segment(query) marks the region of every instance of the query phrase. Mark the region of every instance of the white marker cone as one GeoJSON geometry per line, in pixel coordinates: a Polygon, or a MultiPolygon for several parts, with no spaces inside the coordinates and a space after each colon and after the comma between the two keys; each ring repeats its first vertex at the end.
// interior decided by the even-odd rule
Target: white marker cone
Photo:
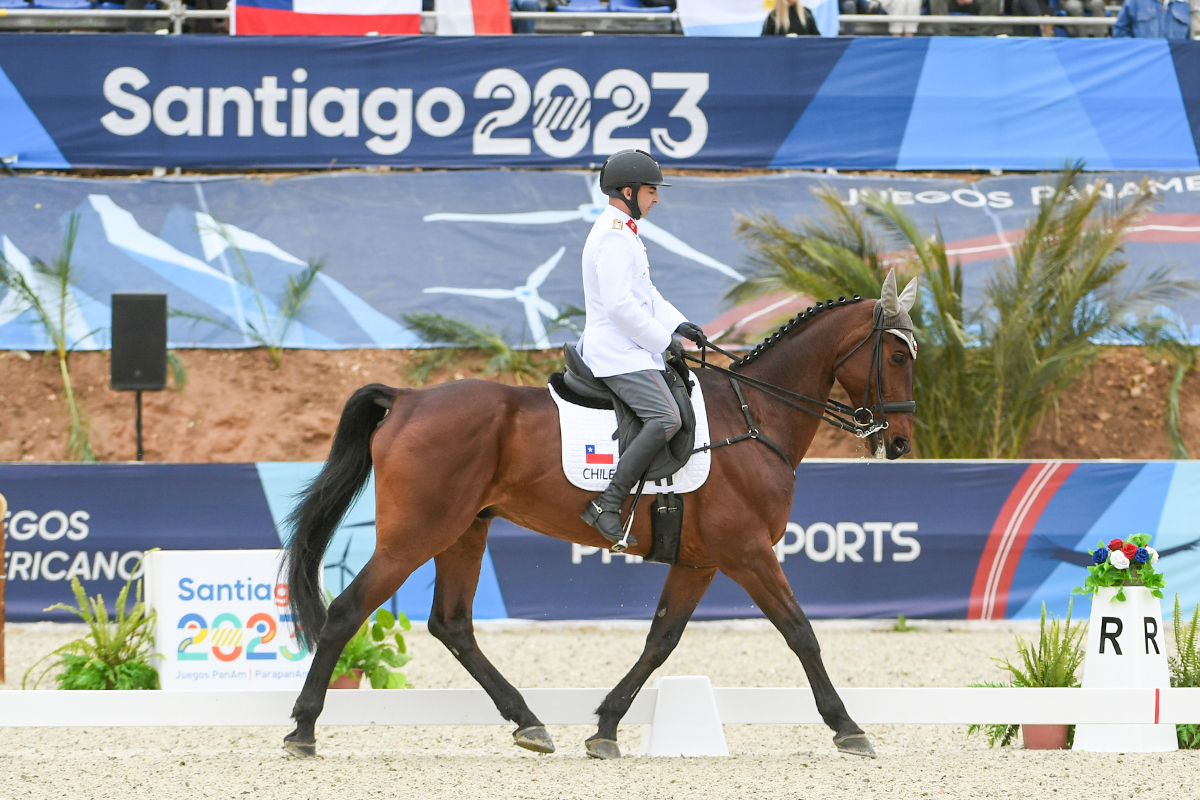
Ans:
{"type": "MultiPolygon", "coordinates": [[[[1170,686],[1165,630],[1163,625],[1160,600],[1151,594],[1151,590],[1141,586],[1125,586],[1125,602],[1113,601],[1118,588],[1100,588],[1094,596],[1088,630],[1082,685],[1086,688],[1166,688],[1170,686]]],[[[1080,724],[1076,726],[1072,750],[1102,752],[1166,752],[1178,749],[1175,724],[1080,724]]]]}
{"type": "Polygon", "coordinates": [[[653,724],[645,726],[640,753],[651,757],[666,756],[677,757],[728,756],[729,753],[711,683],[707,676],[685,676],[681,677],[663,677],[656,680],[655,686],[658,691],[653,724]]]}

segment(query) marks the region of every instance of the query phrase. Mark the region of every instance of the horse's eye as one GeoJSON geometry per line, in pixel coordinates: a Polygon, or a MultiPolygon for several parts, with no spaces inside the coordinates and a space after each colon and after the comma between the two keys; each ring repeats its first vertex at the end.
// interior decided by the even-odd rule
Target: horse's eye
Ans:
{"type": "Polygon", "coordinates": [[[893,362],[899,364],[903,364],[905,360],[904,354],[899,353],[895,353],[892,357],[893,362]]]}

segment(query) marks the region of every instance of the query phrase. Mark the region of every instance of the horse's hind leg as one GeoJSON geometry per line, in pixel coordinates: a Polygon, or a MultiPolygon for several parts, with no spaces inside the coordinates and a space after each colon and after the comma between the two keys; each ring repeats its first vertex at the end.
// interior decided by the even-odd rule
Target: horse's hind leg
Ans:
{"type": "Polygon", "coordinates": [[[330,603],[326,622],[319,634],[312,664],[292,713],[297,728],[284,738],[284,747],[291,754],[304,757],[316,756],[315,723],[323,708],[326,693],[336,664],[347,643],[371,613],[396,591],[421,562],[411,560],[399,561],[381,557],[377,551],[344,591],[330,603]]]}
{"type": "Polygon", "coordinates": [[[513,734],[516,745],[540,753],[554,753],[554,745],[546,729],[529,708],[518,690],[509,683],[479,649],[473,632],[472,607],[479,577],[489,524],[487,520],[477,518],[455,544],[435,557],[436,577],[433,605],[428,622],[428,631],[443,643],[489,695],[504,718],[516,723],[517,729],[513,734]]]}
{"type": "Polygon", "coordinates": [[[665,662],[678,643],[685,627],[716,573],[715,568],[699,569],[675,565],[670,568],[643,652],[631,670],[606,697],[598,709],[599,724],[597,733],[585,742],[586,753],[593,758],[607,759],[619,758],[621,754],[617,741],[617,727],[650,674],[665,662]]]}
{"type": "Polygon", "coordinates": [[[834,741],[839,751],[874,758],[875,753],[866,735],[847,713],[824,668],[817,639],[810,623],[793,594],[773,550],[768,546],[748,552],[739,551],[737,560],[729,565],[721,564],[722,571],[742,586],[784,637],[788,645],[799,657],[813,691],[817,708],[826,724],[835,732],[834,741]]]}

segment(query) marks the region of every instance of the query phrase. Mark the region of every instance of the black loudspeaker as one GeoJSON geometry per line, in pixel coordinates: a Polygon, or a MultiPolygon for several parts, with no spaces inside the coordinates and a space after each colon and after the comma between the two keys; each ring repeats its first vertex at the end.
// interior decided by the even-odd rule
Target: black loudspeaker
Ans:
{"type": "Polygon", "coordinates": [[[114,390],[158,391],[165,389],[167,372],[167,298],[166,294],[112,294],[112,330],[111,385],[114,390]]]}

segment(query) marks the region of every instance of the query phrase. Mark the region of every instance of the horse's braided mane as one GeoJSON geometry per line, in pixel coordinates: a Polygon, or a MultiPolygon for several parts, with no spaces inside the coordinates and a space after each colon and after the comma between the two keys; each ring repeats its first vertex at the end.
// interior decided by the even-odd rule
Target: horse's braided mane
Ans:
{"type": "Polygon", "coordinates": [[[764,353],[784,338],[788,334],[816,315],[831,308],[859,302],[863,299],[856,294],[849,298],[841,296],[836,300],[830,299],[823,302],[818,301],[814,306],[810,306],[804,311],[796,315],[759,343],[748,353],[731,366],[735,368],[746,365],[756,360],[764,353]]]}

